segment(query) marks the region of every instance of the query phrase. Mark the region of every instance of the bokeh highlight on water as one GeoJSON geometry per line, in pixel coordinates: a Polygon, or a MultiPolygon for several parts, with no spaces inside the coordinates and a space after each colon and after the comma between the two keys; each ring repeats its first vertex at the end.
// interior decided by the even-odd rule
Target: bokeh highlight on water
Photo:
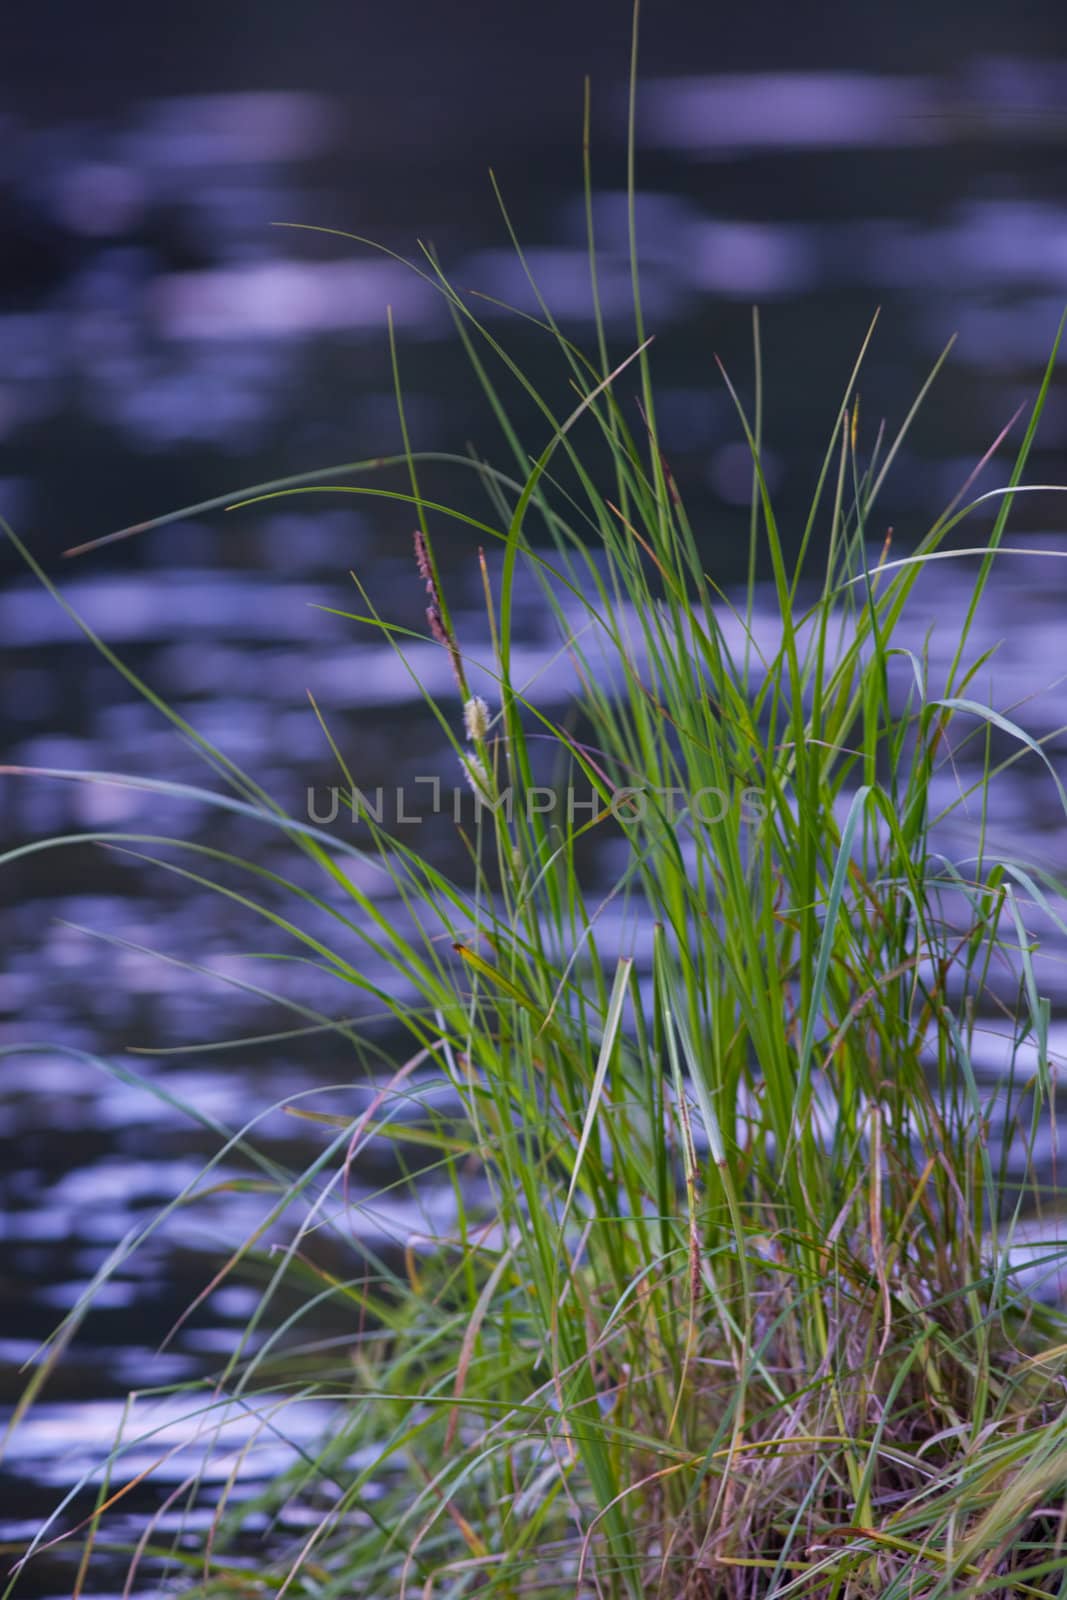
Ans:
{"type": "MultiPolygon", "coordinates": [[[[628,23],[606,9],[599,26],[579,26],[565,64],[535,34],[427,32],[416,52],[471,93],[405,98],[402,50],[371,38],[347,87],[327,44],[308,54],[275,17],[260,55],[234,51],[198,74],[194,24],[169,67],[118,60],[96,101],[67,55],[45,94],[29,93],[49,54],[26,22],[26,83],[12,82],[4,145],[0,322],[0,510],[57,574],[73,607],[183,714],[289,805],[334,774],[306,693],[310,690],[357,759],[365,788],[439,770],[448,757],[405,669],[371,635],[323,608],[355,608],[350,568],[403,626],[420,627],[422,603],[404,508],[325,494],[189,519],[62,566],[57,552],[115,527],[264,478],[399,449],[384,315],[392,307],[416,446],[499,453],[499,443],[434,291],[399,263],[349,239],[271,226],[282,221],[353,230],[414,258],[416,234],[433,239],[452,275],[562,407],[568,394],[545,341],[494,303],[534,306],[483,172],[492,160],[546,300],[579,337],[591,334],[580,164],[580,69],[593,72],[596,215],[605,314],[620,358],[632,344],[623,140],[628,23]]],[[[716,351],[750,395],[749,303],[761,302],[767,371],[767,470],[786,521],[798,518],[850,363],[877,304],[882,321],[862,387],[865,426],[898,422],[947,338],[959,333],[951,364],[897,464],[884,513],[904,547],[953,493],[1038,379],[1067,293],[1067,51],[1055,6],[1010,25],[985,5],[957,40],[881,47],[853,20],[833,42],[769,40],[743,20],[725,41],[676,6],[661,38],[653,14],[639,106],[638,228],[667,452],[719,577],[738,579],[746,534],[750,463],[712,359],[716,351]]],[[[162,1100],[91,1065],[106,1056],[231,1128],[284,1097],[333,1083],[321,1104],[350,1113],[369,1092],[329,1034],[245,1049],[191,1047],[277,1031],[286,1016],[262,995],[264,937],[237,908],[136,859],[85,846],[26,856],[4,871],[0,1043],[52,1044],[52,1052],[0,1058],[4,1263],[0,1286],[0,1401],[15,1401],[20,1369],[126,1233],[192,1180],[213,1142],[162,1100]]],[[[238,1284],[219,1289],[160,1356],[155,1349],[217,1265],[220,1238],[235,1242],[261,1218],[262,1197],[227,1194],[183,1213],[111,1282],[0,1475],[0,1542],[16,1547],[112,1438],[126,1390],[197,1374],[218,1362],[252,1301],[238,1284]]],[[[0,718],[4,761],[207,782],[197,755],[95,655],[65,614],[5,550],[0,608],[0,718]]],[[[1060,676],[1066,545],[1059,502],[1038,495],[1018,506],[1013,523],[1048,559],[1004,561],[983,616],[983,639],[1005,638],[989,675],[1004,706],[1060,676]]],[[[244,820],[131,789],[0,778],[0,843],[6,848],[55,833],[115,828],[177,835],[241,852],[258,848],[244,820]]],[[[449,1228],[449,1198],[428,1186],[419,1204],[375,1199],[383,1173],[368,1168],[354,1199],[369,1246],[383,1251],[449,1228]]],[[[1035,762],[999,785],[997,826],[1067,865],[1063,821],[1035,762]]],[[[919,589],[913,626],[947,662],[967,577],[945,562],[919,589]]],[[[555,705],[575,689],[546,618],[531,604],[523,616],[517,665],[555,705]]],[[[464,639],[484,633],[471,543],[442,529],[438,546],[464,639]]],[[[314,966],[270,975],[296,1003],[337,1015],[345,1000],[314,966]]],[[[1054,393],[1030,476],[1062,482],[1067,406],[1054,393]]],[[[313,1135],[278,1112],[258,1132],[278,1160],[306,1161],[313,1135]]],[[[407,652],[419,677],[447,696],[448,662],[429,641],[407,652]]],[[[1054,685],[1025,708],[1033,732],[1060,727],[1065,693],[1054,685]]],[[[1055,1009],[1067,1003],[1061,953],[1054,944],[1041,972],[1055,1009]]],[[[58,1593],[63,1581],[45,1560],[18,1592],[58,1593]]],[[[603,918],[601,932],[640,952],[642,931],[603,918]]],[[[293,866],[280,839],[262,839],[262,860],[293,866]]],[[[254,1470],[277,1472],[285,1455],[276,1438],[254,1470]]],[[[293,1434],[310,1439],[323,1419],[310,1407],[293,1434]]],[[[983,472],[977,491],[1004,481],[1003,458],[983,472]]]]}

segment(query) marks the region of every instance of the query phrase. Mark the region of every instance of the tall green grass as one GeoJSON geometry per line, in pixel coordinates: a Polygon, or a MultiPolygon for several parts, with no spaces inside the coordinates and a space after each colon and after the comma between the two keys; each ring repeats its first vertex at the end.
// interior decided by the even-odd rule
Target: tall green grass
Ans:
{"type": "MultiPolygon", "coordinates": [[[[409,505],[420,532],[410,580],[429,588],[429,632],[454,661],[456,692],[430,702],[463,776],[483,802],[460,834],[468,866],[453,877],[373,820],[369,850],[280,809],[257,782],[170,711],[91,633],[95,645],[203,750],[216,784],[201,791],[156,783],[247,819],[247,861],[179,838],[159,863],[241,902],[337,978],[339,1013],[359,994],[407,1039],[358,1118],[304,1100],[290,1108],[329,1134],[314,1163],[294,1174],[255,1150],[255,1127],[228,1136],[218,1159],[243,1158],[266,1190],[263,1224],[221,1271],[259,1274],[260,1307],[214,1385],[179,1391],[221,1461],[231,1425],[285,1436],[287,1408],[315,1396],[335,1406],[329,1437],[248,1501],[195,1475],[164,1499],[167,1511],[209,1494],[217,1513],[196,1547],[149,1524],[131,1559],[135,1592],[161,1559],[190,1592],[338,1596],[1067,1596],[1064,1326],[1019,1290],[998,1239],[1027,1202],[1001,1171],[997,1133],[1025,1147],[1053,1108],[1054,1076],[1028,918],[1058,915],[1055,883],[995,849],[985,823],[990,787],[1005,764],[1036,755],[1065,799],[1040,743],[982,697],[970,638],[1052,379],[1054,352],[973,561],[973,596],[949,670],[938,678],[908,627],[909,597],[926,568],[956,550],[977,503],[954,503],[904,555],[881,546],[875,505],[906,430],[866,453],[850,374],[802,530],[781,528],[761,468],[761,423],[732,394],[753,461],[750,580],[740,597],[720,591],[660,448],[652,365],[635,264],[633,347],[612,355],[600,315],[592,351],[574,345],[541,300],[539,323],[575,396],[568,415],[557,414],[428,251],[416,267],[444,298],[511,453],[503,466],[469,460],[488,507],[479,518],[422,495],[426,462],[408,443],[398,376],[405,481],[370,485],[357,465],[329,492],[384,495],[409,505]],[[451,1187],[458,1221],[446,1236],[414,1240],[404,1260],[370,1258],[351,1242],[347,1174],[374,1144],[396,1150],[398,1181],[451,1187]],[[516,599],[533,582],[575,669],[580,719],[560,719],[515,672],[516,599]],[[482,567],[490,659],[477,661],[451,613],[436,554],[457,524],[500,555],[482,567]],[[1007,993],[1015,1045],[1036,1044],[1037,1073],[1013,1083],[999,1130],[972,1060],[976,1024],[1007,993]],[[321,892],[256,861],[256,828],[280,833],[321,875],[321,892]],[[408,1116],[414,1084],[447,1082],[455,1110],[408,1116]],[[953,862],[938,841],[961,807],[973,821],[974,851],[953,862]],[[970,777],[946,808],[933,786],[965,745],[970,777]],[[622,866],[610,883],[589,871],[590,847],[612,834],[622,866]],[[515,382],[543,421],[520,439],[504,399],[515,382]],[[756,636],[758,573],[768,570],[778,637],[756,636]],[[327,1303],[351,1324],[343,1345],[315,1339],[327,1303]],[[389,913],[352,858],[373,868],[405,914],[389,913]],[[360,966],[360,940],[396,983],[373,984],[360,966]],[[496,685],[484,706],[470,693],[475,666],[496,685]],[[334,943],[308,931],[309,913],[333,921],[334,943]],[[559,803],[526,805],[550,781],[559,803]],[[568,814],[568,791],[596,806],[568,814]]],[[[125,1504],[125,1440],[96,1474],[97,1512],[78,1528],[82,1580],[125,1504]]],[[[403,657],[411,639],[362,592],[349,615],[403,657]]],[[[360,783],[322,717],[347,792],[360,783]]],[[[162,841],[113,832],[107,838],[153,855],[162,841]]],[[[294,481],[240,499],[312,492],[294,481]]],[[[84,1303],[57,1334],[56,1356],[88,1307],[84,1303]]],[[[358,1058],[359,1024],[336,1027],[358,1058]]],[[[590,202],[590,288],[598,282],[590,202]]]]}

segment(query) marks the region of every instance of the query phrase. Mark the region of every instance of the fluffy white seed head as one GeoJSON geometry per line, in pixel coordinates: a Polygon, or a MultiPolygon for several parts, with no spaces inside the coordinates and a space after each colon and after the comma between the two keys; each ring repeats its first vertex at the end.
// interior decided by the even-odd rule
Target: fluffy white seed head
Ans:
{"type": "Polygon", "coordinates": [[[460,758],[467,781],[481,805],[492,807],[494,803],[491,779],[480,757],[474,754],[460,758]]]}
{"type": "Polygon", "coordinates": [[[466,701],[464,708],[464,723],[467,740],[473,742],[484,740],[488,732],[490,715],[489,706],[484,699],[478,696],[473,696],[466,701]]]}

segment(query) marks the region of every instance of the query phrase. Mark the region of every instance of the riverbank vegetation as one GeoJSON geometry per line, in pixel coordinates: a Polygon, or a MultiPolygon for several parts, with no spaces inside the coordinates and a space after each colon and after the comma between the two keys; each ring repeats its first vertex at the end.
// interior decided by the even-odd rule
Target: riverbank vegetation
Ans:
{"type": "MultiPolygon", "coordinates": [[[[1064,802],[1055,768],[1013,712],[986,700],[987,657],[970,649],[972,621],[997,564],[1053,372],[1054,354],[1028,415],[990,451],[1003,488],[972,502],[966,488],[921,537],[887,541],[879,495],[926,391],[897,430],[867,436],[848,374],[803,526],[782,528],[762,470],[758,321],[747,407],[723,373],[752,462],[750,584],[740,595],[718,587],[709,530],[692,527],[660,442],[651,345],[634,270],[634,339],[615,351],[599,316],[589,350],[576,345],[541,301],[537,319],[572,398],[562,409],[517,368],[491,322],[427,252],[414,266],[444,297],[505,441],[504,460],[455,462],[483,496],[477,512],[423,494],[424,460],[408,445],[397,356],[402,458],[332,485],[283,484],[238,499],[329,492],[387,497],[410,508],[410,583],[425,592],[426,628],[407,630],[381,611],[370,577],[337,606],[398,653],[435,640],[453,675],[431,702],[451,751],[439,776],[469,790],[452,826],[466,864],[453,874],[371,815],[371,845],[278,807],[257,781],[183,723],[215,774],[200,798],[246,819],[247,861],[196,843],[108,835],[225,894],[337,980],[338,1013],[387,1012],[392,1044],[357,1115],[323,1095],[290,1106],[319,1153],[302,1173],[256,1154],[254,1126],[219,1146],[263,1193],[263,1218],[211,1285],[253,1277],[258,1308],[212,1383],[176,1391],[205,1442],[197,1471],[165,1491],[130,1551],[131,1591],[329,1596],[886,1597],[1067,1594],[1067,1332],[1012,1271],[1011,1227],[1046,1201],[1028,1153],[1048,1131],[1056,1085],[1030,920],[1060,917],[1055,882],[998,847],[986,823],[1000,774],[1026,759],[1064,802]],[[448,1218],[390,1254],[356,1243],[350,1187],[373,1151],[391,1159],[390,1194],[448,1194],[448,1218]],[[935,562],[969,560],[974,594],[945,671],[908,626],[910,596],[935,562]],[[576,692],[565,716],[525,676],[515,642],[531,593],[554,617],[576,692]],[[329,1403],[329,1429],[250,1496],[240,1471],[310,1398],[329,1403]],[[441,552],[454,536],[483,551],[484,625],[473,648],[450,601],[441,552]],[[1005,1073],[992,1083],[973,1060],[984,1016],[1007,1026],[1005,1073]],[[256,862],[262,829],[288,838],[295,864],[287,877],[256,862]],[[361,948],[394,974],[385,986],[364,976],[361,948]],[[537,423],[515,431],[509,396],[537,423]],[[321,1338],[326,1308],[349,1332],[321,1338]],[[755,629],[771,595],[777,626],[755,629]]],[[[96,1507],[74,1533],[85,1574],[125,1506],[128,1438],[90,1479],[96,1507]]],[[[358,764],[323,714],[346,802],[361,788],[358,764]]],[[[365,1062],[358,1020],[336,1025],[337,1045],[365,1062]]],[[[134,1454],[167,1457],[147,1422],[134,1454]]],[[[34,1547],[70,1526],[64,1507],[34,1547]]]]}

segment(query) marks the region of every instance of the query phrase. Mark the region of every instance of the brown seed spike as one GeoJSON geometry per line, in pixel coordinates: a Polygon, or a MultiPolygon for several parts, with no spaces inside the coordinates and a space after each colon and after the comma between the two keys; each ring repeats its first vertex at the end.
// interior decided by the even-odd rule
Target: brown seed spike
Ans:
{"type": "Polygon", "coordinates": [[[427,591],[436,604],[438,598],[427,546],[425,538],[421,530],[416,529],[414,533],[414,543],[416,559],[419,574],[425,583],[427,591]]]}
{"type": "Polygon", "coordinates": [[[440,613],[436,605],[430,605],[425,612],[432,636],[440,644],[446,648],[450,648],[450,641],[444,627],[440,613]]]}
{"type": "Polygon", "coordinates": [[[426,615],[432,637],[448,651],[453,674],[461,695],[467,698],[468,694],[457,642],[451,631],[445,624],[438,590],[434,575],[427,542],[421,530],[414,530],[414,548],[419,575],[423,579],[430,601],[426,615]]]}
{"type": "Polygon", "coordinates": [[[466,698],[467,690],[458,645],[454,637],[445,625],[440,612],[434,603],[427,608],[426,615],[432,637],[448,651],[452,672],[460,694],[466,698]]]}

